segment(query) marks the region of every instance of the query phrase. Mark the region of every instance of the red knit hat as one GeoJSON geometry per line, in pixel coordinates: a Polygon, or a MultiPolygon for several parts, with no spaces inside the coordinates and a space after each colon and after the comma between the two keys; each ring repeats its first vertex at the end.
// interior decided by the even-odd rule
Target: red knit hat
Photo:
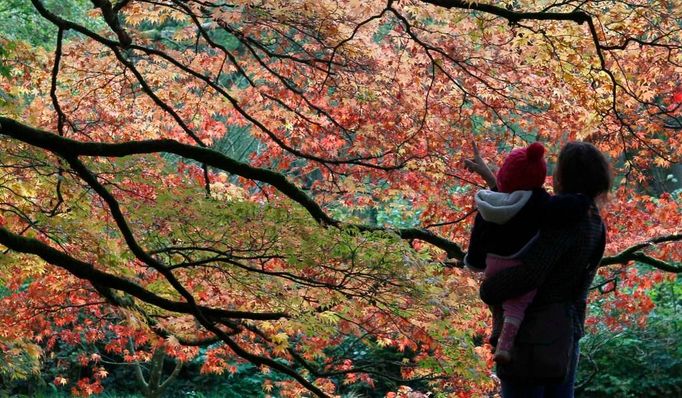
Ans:
{"type": "Polygon", "coordinates": [[[518,190],[530,190],[541,187],[544,183],[547,171],[546,163],[543,157],[545,150],[542,144],[535,142],[530,145],[526,148],[515,149],[510,153],[497,173],[497,186],[499,191],[507,193],[518,190]]]}

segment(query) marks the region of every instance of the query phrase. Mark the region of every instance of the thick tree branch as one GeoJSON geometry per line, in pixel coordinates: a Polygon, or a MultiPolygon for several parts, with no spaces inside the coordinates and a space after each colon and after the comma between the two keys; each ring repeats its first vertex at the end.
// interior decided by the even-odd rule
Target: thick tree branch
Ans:
{"type": "Polygon", "coordinates": [[[678,263],[675,265],[652,257],[641,252],[636,252],[631,255],[632,260],[640,262],[651,266],[659,269],[663,271],[674,273],[682,273],[682,264],[678,263]]]}
{"type": "Polygon", "coordinates": [[[347,225],[329,216],[312,198],[281,174],[270,170],[255,167],[232,159],[212,149],[184,144],[169,139],[137,141],[131,141],[114,144],[78,141],[63,137],[24,125],[12,119],[0,117],[0,133],[26,143],[52,152],[66,159],[85,156],[123,157],[138,154],[145,154],[166,152],[175,154],[248,179],[269,184],[291,199],[304,207],[315,220],[323,225],[342,227],[349,226],[365,231],[391,230],[405,239],[417,239],[422,240],[442,249],[452,258],[462,259],[464,253],[457,244],[424,229],[415,228],[395,229],[357,225],[347,225]]]}
{"type": "Polygon", "coordinates": [[[565,12],[545,12],[547,11],[531,12],[515,11],[511,9],[499,7],[494,5],[481,3],[473,1],[447,0],[421,0],[422,2],[449,9],[453,8],[466,10],[477,11],[498,16],[507,20],[511,23],[515,23],[524,20],[543,20],[566,21],[572,21],[579,24],[583,24],[592,18],[587,13],[582,11],[565,12]]]}
{"type": "Polygon", "coordinates": [[[682,264],[678,263],[670,263],[647,255],[641,250],[663,243],[682,241],[682,234],[673,234],[664,236],[656,237],[630,247],[613,256],[603,258],[599,266],[604,266],[618,264],[625,264],[631,261],[637,261],[668,272],[677,273],[682,273],[682,264]]]}
{"type": "Polygon", "coordinates": [[[91,31],[79,25],[53,14],[38,0],[30,0],[40,15],[50,21],[58,27],[65,30],[73,29],[72,30],[79,32],[92,39],[109,46],[118,46],[122,44],[114,40],[110,40],[91,31]]]}
{"type": "MultiPolygon", "coordinates": [[[[0,244],[16,252],[36,255],[48,263],[61,268],[81,279],[87,280],[100,289],[104,287],[124,292],[147,303],[154,305],[162,309],[173,312],[189,314],[193,314],[193,308],[189,303],[169,300],[153,293],[133,282],[97,269],[91,264],[84,262],[55,249],[36,239],[24,237],[13,233],[0,226],[0,244]]],[[[231,311],[207,307],[199,306],[201,310],[206,316],[217,319],[227,318],[232,319],[275,320],[288,316],[284,313],[260,313],[237,311],[231,311]]]]}
{"type": "Polygon", "coordinates": [[[95,7],[100,9],[102,13],[103,17],[105,21],[118,37],[119,40],[124,47],[129,46],[132,42],[132,40],[122,27],[119,20],[117,13],[117,9],[113,9],[111,2],[107,0],[91,0],[91,1],[95,7]]]}

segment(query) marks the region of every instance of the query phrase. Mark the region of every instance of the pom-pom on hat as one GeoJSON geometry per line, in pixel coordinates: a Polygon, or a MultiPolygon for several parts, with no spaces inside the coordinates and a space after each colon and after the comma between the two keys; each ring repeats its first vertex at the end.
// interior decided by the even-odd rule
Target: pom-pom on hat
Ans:
{"type": "Polygon", "coordinates": [[[497,173],[497,186],[499,191],[507,193],[519,190],[531,190],[535,188],[540,188],[544,183],[546,177],[547,169],[546,163],[543,157],[545,150],[542,144],[535,142],[525,148],[515,149],[510,153],[497,173]]]}

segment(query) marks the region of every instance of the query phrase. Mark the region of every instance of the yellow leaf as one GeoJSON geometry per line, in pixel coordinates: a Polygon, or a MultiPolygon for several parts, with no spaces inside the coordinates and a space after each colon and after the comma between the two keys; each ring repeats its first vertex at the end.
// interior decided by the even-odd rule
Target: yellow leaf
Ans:
{"type": "Polygon", "coordinates": [[[280,332],[272,337],[272,340],[275,344],[280,345],[288,345],[288,336],[285,332],[280,332]]]}

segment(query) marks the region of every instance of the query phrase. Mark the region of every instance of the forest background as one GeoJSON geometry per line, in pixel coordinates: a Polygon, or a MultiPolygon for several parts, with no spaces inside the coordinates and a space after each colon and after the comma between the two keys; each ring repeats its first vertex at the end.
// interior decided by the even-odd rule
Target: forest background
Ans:
{"type": "Polygon", "coordinates": [[[589,1],[278,1],[0,0],[0,337],[0,396],[285,396],[492,396],[497,389],[486,339],[491,319],[476,295],[480,277],[460,268],[474,211],[472,195],[483,183],[461,166],[476,139],[484,157],[497,164],[511,149],[538,140],[548,148],[550,169],[562,144],[575,139],[591,141],[607,154],[616,174],[615,187],[602,211],[609,228],[608,250],[591,294],[588,334],[582,342],[578,390],[583,397],[670,397],[682,395],[682,283],[677,276],[682,269],[681,62],[682,2],[673,0],[589,1]]]}

